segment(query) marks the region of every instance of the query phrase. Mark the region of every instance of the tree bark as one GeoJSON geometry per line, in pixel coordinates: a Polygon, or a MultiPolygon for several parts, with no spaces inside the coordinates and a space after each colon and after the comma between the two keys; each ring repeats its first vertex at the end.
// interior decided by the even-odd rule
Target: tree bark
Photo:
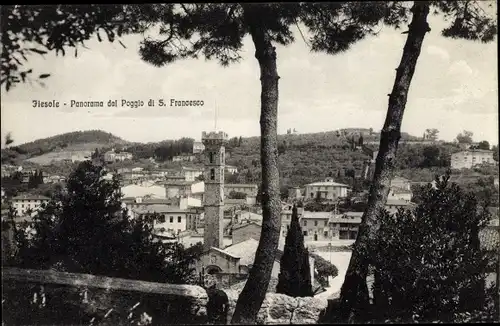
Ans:
{"type": "Polygon", "coordinates": [[[263,217],[261,235],[254,262],[247,281],[238,299],[233,317],[232,316],[231,324],[256,324],[257,316],[265,297],[270,280],[276,252],[278,246],[281,223],[280,218],[281,209],[279,179],[278,160],[277,120],[278,106],[278,78],[275,49],[272,45],[269,35],[256,7],[262,5],[244,5],[244,17],[252,38],[255,48],[255,56],[259,63],[261,76],[261,115],[260,119],[261,135],[262,196],[263,217]]]}
{"type": "Polygon", "coordinates": [[[394,163],[397,151],[403,115],[411,82],[425,35],[430,29],[426,19],[429,13],[429,3],[425,1],[415,1],[412,8],[413,16],[409,26],[408,37],[404,47],[400,64],[397,70],[394,86],[389,96],[389,104],[384,126],[382,130],[378,155],[376,161],[375,170],[369,196],[368,204],[363,216],[346,275],[341,291],[341,302],[340,317],[345,321],[352,322],[362,316],[363,311],[369,308],[369,300],[366,279],[370,262],[370,241],[376,237],[378,230],[377,214],[379,210],[384,208],[386,202],[394,172],[394,163]]]}

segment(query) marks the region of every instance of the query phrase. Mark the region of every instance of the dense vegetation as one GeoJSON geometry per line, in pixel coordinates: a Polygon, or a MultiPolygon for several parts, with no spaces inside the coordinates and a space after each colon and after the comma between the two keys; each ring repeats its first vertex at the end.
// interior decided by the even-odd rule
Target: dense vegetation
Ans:
{"type": "Polygon", "coordinates": [[[429,322],[438,320],[443,322],[472,321],[484,321],[493,318],[494,305],[485,288],[485,279],[488,269],[487,252],[480,247],[479,231],[490,219],[489,213],[474,196],[462,190],[458,185],[449,182],[449,174],[436,181],[436,188],[427,185],[422,194],[421,202],[414,211],[400,211],[394,215],[384,212],[379,215],[381,225],[379,234],[371,245],[373,249],[371,259],[375,281],[373,285],[374,313],[371,317],[382,322],[387,320],[401,322],[429,322]]]}
{"type": "Polygon", "coordinates": [[[153,237],[153,223],[155,216],[131,219],[121,207],[121,195],[117,177],[110,181],[103,179],[105,172],[101,166],[94,165],[90,162],[83,162],[69,177],[66,188],[56,194],[51,202],[45,206],[34,218],[34,234],[25,226],[14,229],[17,249],[8,260],[8,264],[24,268],[47,269],[79,273],[84,273],[149,281],[183,284],[196,282],[196,277],[192,265],[195,254],[185,250],[180,243],[164,244],[153,237]]]}

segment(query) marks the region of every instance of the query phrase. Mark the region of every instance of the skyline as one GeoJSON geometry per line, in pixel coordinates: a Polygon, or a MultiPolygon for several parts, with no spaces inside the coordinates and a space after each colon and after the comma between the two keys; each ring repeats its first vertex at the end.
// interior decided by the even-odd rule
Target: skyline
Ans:
{"type": "MultiPolygon", "coordinates": [[[[51,54],[45,58],[31,56],[28,65],[37,74],[50,73],[51,77],[45,80],[46,88],[22,83],[7,93],[2,89],[1,111],[2,117],[2,139],[11,131],[15,144],[19,144],[71,131],[100,129],[132,142],[145,142],[190,137],[199,140],[203,131],[214,129],[215,107],[217,102],[217,127],[232,136],[259,136],[260,89],[258,64],[253,55],[254,48],[249,37],[245,39],[241,62],[224,69],[216,62],[202,59],[177,61],[167,67],[156,68],[141,61],[137,52],[141,35],[133,35],[122,38],[128,49],[124,49],[117,43],[90,41],[85,44],[90,50],[78,47],[78,58],[70,50],[63,59],[51,54]],[[91,108],[31,108],[31,100],[84,101],[107,101],[111,99],[147,100],[161,98],[167,100],[203,100],[205,105],[201,107],[91,108]]],[[[277,46],[280,86],[278,133],[283,134],[289,128],[295,128],[300,133],[320,132],[352,127],[382,129],[388,104],[387,96],[393,86],[395,69],[399,64],[406,35],[384,26],[378,37],[369,37],[353,46],[349,51],[335,56],[311,52],[295,30],[296,41],[287,47],[277,46]]],[[[444,38],[439,34],[445,23],[433,15],[429,20],[432,30],[426,37],[409,93],[401,131],[420,137],[427,128],[440,129],[439,139],[450,141],[462,130],[473,131],[475,141],[487,140],[492,144],[498,144],[498,113],[497,54],[496,41],[490,44],[444,38]]]]}

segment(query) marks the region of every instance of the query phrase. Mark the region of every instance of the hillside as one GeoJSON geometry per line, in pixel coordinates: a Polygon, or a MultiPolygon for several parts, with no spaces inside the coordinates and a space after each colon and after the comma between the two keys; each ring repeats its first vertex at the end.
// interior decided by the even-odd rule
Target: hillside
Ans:
{"type": "Polygon", "coordinates": [[[58,135],[11,147],[7,149],[2,149],[1,154],[2,163],[18,163],[27,160],[35,163],[44,165],[49,164],[51,160],[61,160],[69,158],[73,155],[80,154],[95,150],[97,148],[120,146],[126,145],[130,143],[110,133],[99,130],[90,130],[88,131],[77,131],[58,135]]]}

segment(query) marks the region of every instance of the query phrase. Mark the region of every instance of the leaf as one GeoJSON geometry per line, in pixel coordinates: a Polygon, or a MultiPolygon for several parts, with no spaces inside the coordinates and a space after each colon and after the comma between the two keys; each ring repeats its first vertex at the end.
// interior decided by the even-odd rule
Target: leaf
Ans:
{"type": "Polygon", "coordinates": [[[119,40],[120,45],[124,48],[126,49],[128,47],[125,46],[121,40],[119,40]]]}
{"type": "Polygon", "coordinates": [[[50,75],[51,74],[42,74],[40,75],[39,76],[40,79],[48,78],[50,75]]]}
{"type": "Polygon", "coordinates": [[[102,42],[102,40],[99,33],[97,31],[96,34],[99,42],[102,42]]]}
{"type": "Polygon", "coordinates": [[[77,57],[78,53],[78,51],[76,47],[75,49],[75,55],[74,53],[75,59],[77,57]]]}
{"type": "Polygon", "coordinates": [[[47,53],[47,51],[41,50],[34,48],[30,48],[30,51],[37,53],[42,55],[47,53]]]}

